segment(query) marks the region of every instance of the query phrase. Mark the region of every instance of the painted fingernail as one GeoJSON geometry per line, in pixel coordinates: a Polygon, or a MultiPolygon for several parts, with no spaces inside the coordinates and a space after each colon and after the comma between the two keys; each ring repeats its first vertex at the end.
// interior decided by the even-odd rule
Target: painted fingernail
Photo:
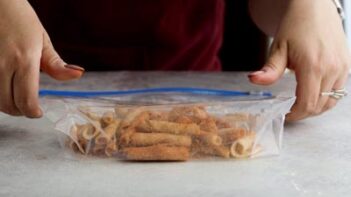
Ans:
{"type": "Polygon", "coordinates": [[[64,66],[66,67],[66,68],[75,70],[84,72],[85,70],[85,69],[79,66],[75,65],[68,64],[64,66]]]}

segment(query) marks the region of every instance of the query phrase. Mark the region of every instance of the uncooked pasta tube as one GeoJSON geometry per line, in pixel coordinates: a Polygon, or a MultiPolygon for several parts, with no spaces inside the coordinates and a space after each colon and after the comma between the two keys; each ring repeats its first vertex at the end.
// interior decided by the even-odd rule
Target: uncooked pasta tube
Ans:
{"type": "Polygon", "coordinates": [[[141,116],[139,115],[143,114],[142,117],[146,116],[146,114],[148,114],[143,107],[138,107],[140,108],[133,108],[129,110],[122,122],[122,127],[130,126],[134,121],[134,125],[136,121],[137,122],[138,118],[139,120],[141,116]]]}
{"type": "Polygon", "coordinates": [[[231,125],[226,121],[222,118],[216,118],[215,120],[217,128],[220,130],[221,129],[231,128],[231,125]]]}
{"type": "Polygon", "coordinates": [[[169,119],[170,121],[174,121],[178,119],[178,117],[183,116],[185,116],[191,119],[192,121],[197,123],[202,120],[207,118],[208,116],[208,115],[204,107],[202,106],[188,106],[184,107],[176,107],[171,110],[169,114],[169,119]]]}
{"type": "Polygon", "coordinates": [[[78,108],[78,110],[79,111],[89,119],[92,120],[96,121],[100,121],[100,116],[95,113],[91,111],[89,107],[82,107],[78,108]]]}
{"type": "Polygon", "coordinates": [[[106,146],[105,150],[105,154],[110,157],[116,153],[118,152],[118,148],[115,140],[113,140],[109,142],[106,146]]]}
{"type": "Polygon", "coordinates": [[[232,156],[236,158],[244,158],[249,157],[252,151],[253,145],[254,145],[255,137],[254,135],[248,135],[250,136],[246,136],[235,141],[231,146],[230,151],[232,156]]]}
{"type": "Polygon", "coordinates": [[[104,127],[108,126],[108,125],[113,123],[115,120],[115,113],[113,112],[105,112],[101,118],[101,123],[103,126],[104,127]]]}
{"type": "Polygon", "coordinates": [[[188,136],[184,136],[171,134],[163,133],[140,133],[136,132],[131,135],[129,145],[132,146],[147,146],[159,144],[166,144],[172,146],[181,146],[190,147],[191,145],[191,138],[188,136]]]}
{"type": "Polygon", "coordinates": [[[167,121],[168,119],[168,113],[163,111],[157,112],[159,111],[150,111],[149,116],[150,116],[149,119],[152,120],[167,121]]]}
{"type": "Polygon", "coordinates": [[[121,123],[118,130],[117,131],[116,136],[119,137],[119,144],[122,146],[128,145],[130,140],[130,136],[135,132],[135,127],[143,122],[147,119],[149,118],[149,113],[146,111],[142,111],[144,112],[140,112],[138,115],[134,116],[134,119],[132,120],[128,120],[127,122],[123,121],[121,123]]]}
{"type": "Polygon", "coordinates": [[[227,129],[223,129],[219,130],[219,134],[223,140],[223,144],[230,144],[237,140],[237,139],[241,138],[245,136],[248,136],[255,135],[255,132],[246,130],[247,129],[239,128],[229,128],[227,129]]]}
{"type": "Polygon", "coordinates": [[[202,144],[202,146],[217,146],[222,144],[222,138],[216,134],[205,132],[203,132],[199,135],[195,136],[196,138],[197,139],[198,139],[200,144],[202,144]]]}
{"type": "Polygon", "coordinates": [[[229,148],[228,148],[223,145],[222,144],[222,138],[216,134],[212,133],[204,132],[200,134],[202,135],[195,136],[197,142],[194,146],[193,148],[201,153],[209,155],[220,156],[220,157],[229,158],[230,154],[229,148]]]}
{"type": "MultiPolygon", "coordinates": [[[[79,108],[79,115],[85,119],[73,117],[68,124],[75,123],[69,132],[70,139],[65,142],[72,150],[88,155],[115,157],[122,157],[127,160],[146,161],[183,161],[187,160],[191,157],[198,158],[204,158],[217,157],[229,159],[230,158],[241,158],[252,157],[260,154],[263,147],[256,140],[256,131],[259,131],[261,124],[257,118],[258,115],[249,113],[241,113],[223,108],[223,112],[218,108],[211,108],[212,104],[208,105],[210,110],[213,114],[208,113],[205,107],[199,105],[193,106],[188,104],[184,105],[131,106],[117,106],[114,110],[108,106],[100,105],[95,108],[90,107],[85,107],[79,108]],[[84,121],[89,123],[82,124],[84,121]]],[[[61,124],[59,128],[63,128],[61,124]]]]}
{"type": "Polygon", "coordinates": [[[228,147],[221,145],[217,146],[214,146],[212,147],[214,155],[219,156],[225,158],[229,158],[230,156],[230,151],[228,147]]]}
{"type": "Polygon", "coordinates": [[[229,148],[223,145],[219,145],[215,146],[214,145],[210,146],[205,146],[200,144],[196,144],[195,146],[194,144],[192,148],[195,154],[202,153],[199,155],[204,154],[210,156],[217,156],[225,158],[229,158],[230,156],[230,152],[229,148]]]}
{"type": "Polygon", "coordinates": [[[201,120],[199,124],[200,129],[204,131],[210,132],[214,132],[214,133],[218,132],[218,128],[217,127],[216,122],[213,118],[209,117],[208,118],[201,120]]]}
{"type": "Polygon", "coordinates": [[[70,140],[68,141],[68,145],[74,152],[78,152],[78,151],[82,153],[83,154],[85,154],[85,151],[80,144],[72,140],[70,140]]]}
{"type": "Polygon", "coordinates": [[[135,134],[135,128],[133,127],[129,127],[125,129],[124,129],[122,133],[120,134],[119,139],[119,145],[122,146],[126,146],[130,143],[130,139],[133,134],[134,132],[135,134]]]}
{"type": "Polygon", "coordinates": [[[106,145],[98,145],[96,144],[92,147],[91,148],[90,152],[94,155],[104,155],[105,153],[105,149],[106,145]]]}
{"type": "Polygon", "coordinates": [[[192,121],[189,117],[185,116],[178,116],[180,117],[175,118],[173,122],[178,123],[185,124],[189,124],[194,123],[193,120],[192,121]]]}
{"type": "Polygon", "coordinates": [[[182,135],[199,135],[201,132],[199,126],[196,124],[182,124],[165,121],[145,120],[147,121],[140,122],[142,123],[137,126],[137,129],[143,132],[149,132],[166,133],[182,135]]]}
{"type": "Polygon", "coordinates": [[[71,149],[75,151],[79,150],[80,152],[84,154],[85,152],[80,143],[79,144],[80,137],[78,136],[82,135],[79,133],[81,132],[80,127],[82,126],[74,125],[71,127],[70,136],[71,137],[68,141],[68,144],[71,149]]]}
{"type": "Polygon", "coordinates": [[[130,131],[135,130],[134,128],[142,122],[148,119],[149,119],[149,112],[147,111],[140,111],[136,109],[132,112],[134,114],[128,114],[126,118],[121,122],[118,130],[117,131],[117,136],[123,135],[126,131],[130,131]],[[138,111],[138,113],[136,112],[135,111],[138,111]]]}
{"type": "Polygon", "coordinates": [[[117,130],[120,123],[120,121],[116,120],[114,122],[109,124],[108,126],[104,128],[104,132],[100,133],[96,138],[95,140],[95,144],[106,144],[115,137],[116,131],[117,130]]]}
{"type": "Polygon", "coordinates": [[[99,132],[97,128],[90,124],[85,124],[87,125],[82,125],[80,128],[80,132],[83,139],[87,141],[89,141],[96,137],[97,136],[99,132]]]}
{"type": "Polygon", "coordinates": [[[125,155],[127,160],[146,161],[183,161],[188,160],[190,155],[189,150],[188,148],[184,147],[173,147],[165,145],[152,145],[154,146],[142,147],[135,147],[125,148],[124,147],[123,152],[125,155]]]}

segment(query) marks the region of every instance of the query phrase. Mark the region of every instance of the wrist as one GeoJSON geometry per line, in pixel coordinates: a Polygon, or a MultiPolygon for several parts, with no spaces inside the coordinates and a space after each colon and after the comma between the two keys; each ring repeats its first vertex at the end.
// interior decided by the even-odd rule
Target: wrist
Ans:
{"type": "Polygon", "coordinates": [[[283,18],[283,23],[285,22],[294,21],[300,23],[307,23],[307,26],[313,26],[317,25],[321,28],[325,28],[326,25],[330,24],[334,24],[334,27],[338,27],[343,28],[341,19],[333,0],[288,0],[287,10],[283,18]]]}
{"type": "Polygon", "coordinates": [[[331,15],[340,17],[339,11],[342,15],[343,14],[343,10],[342,8],[339,0],[291,0],[287,0],[288,2],[288,10],[291,9],[297,8],[300,12],[301,14],[305,13],[308,14],[310,13],[314,15],[317,14],[321,13],[322,14],[330,17],[331,15]]]}

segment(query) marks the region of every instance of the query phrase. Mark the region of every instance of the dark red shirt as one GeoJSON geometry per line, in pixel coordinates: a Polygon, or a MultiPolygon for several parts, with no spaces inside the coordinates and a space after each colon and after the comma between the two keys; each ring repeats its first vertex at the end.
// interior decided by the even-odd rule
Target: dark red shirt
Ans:
{"type": "Polygon", "coordinates": [[[190,70],[217,71],[221,69],[218,53],[221,45],[223,34],[224,0],[99,0],[30,0],[49,34],[55,47],[62,57],[68,62],[81,65],[89,70],[190,70]]]}

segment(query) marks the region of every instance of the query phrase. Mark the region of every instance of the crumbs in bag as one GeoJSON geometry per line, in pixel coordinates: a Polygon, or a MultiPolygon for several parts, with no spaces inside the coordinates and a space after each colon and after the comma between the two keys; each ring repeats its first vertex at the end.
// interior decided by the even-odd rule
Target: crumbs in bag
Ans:
{"type": "Polygon", "coordinates": [[[185,161],[191,158],[213,157],[230,158],[246,158],[258,153],[261,151],[261,146],[256,143],[256,132],[251,130],[247,126],[249,121],[253,121],[250,114],[243,113],[229,114],[218,117],[207,112],[206,107],[202,106],[177,106],[167,110],[162,108],[142,107],[128,107],[118,106],[114,109],[111,109],[98,113],[92,111],[86,107],[79,108],[80,115],[87,120],[87,124],[76,124],[71,127],[70,138],[67,144],[72,150],[86,154],[111,157],[112,156],[121,157],[127,160],[146,161],[185,161]]]}

